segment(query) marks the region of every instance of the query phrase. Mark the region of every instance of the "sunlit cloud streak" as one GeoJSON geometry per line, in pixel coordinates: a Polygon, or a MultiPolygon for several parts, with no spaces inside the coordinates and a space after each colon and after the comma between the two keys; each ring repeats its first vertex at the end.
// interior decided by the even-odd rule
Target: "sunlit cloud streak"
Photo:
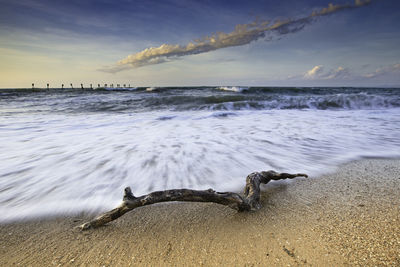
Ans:
{"type": "Polygon", "coordinates": [[[318,11],[314,11],[308,16],[302,18],[294,19],[278,20],[273,22],[267,21],[261,21],[257,20],[248,24],[238,24],[232,32],[228,33],[218,32],[210,36],[208,36],[190,42],[186,45],[177,45],[163,44],[158,47],[152,47],[145,49],[140,52],[130,55],[111,66],[100,69],[100,71],[115,73],[124,70],[168,62],[185,56],[205,53],[228,47],[239,46],[245,45],[263,38],[268,34],[278,36],[292,33],[300,31],[308,24],[312,22],[315,18],[331,14],[340,11],[365,6],[373,0],[355,0],[354,4],[349,4],[339,5],[329,4],[329,6],[318,11]]]}
{"type": "Polygon", "coordinates": [[[324,68],[322,65],[319,65],[315,66],[310,70],[305,73],[301,78],[308,80],[327,80],[336,79],[340,78],[343,79],[351,77],[351,75],[348,69],[340,66],[338,68],[329,70],[328,72],[324,72],[324,68]]]}
{"type": "Polygon", "coordinates": [[[380,68],[371,73],[370,73],[363,75],[363,77],[368,78],[374,78],[383,76],[389,74],[400,74],[400,64],[393,64],[393,65],[380,68]]]}
{"type": "Polygon", "coordinates": [[[395,63],[397,64],[393,64],[381,67],[372,72],[364,73],[358,73],[348,68],[340,66],[334,69],[326,70],[323,65],[317,65],[312,68],[301,75],[297,75],[289,76],[288,79],[297,80],[321,81],[326,80],[341,80],[339,81],[348,80],[375,80],[381,78],[387,78],[393,76],[398,78],[395,80],[399,80],[400,68],[400,63],[395,63]]]}

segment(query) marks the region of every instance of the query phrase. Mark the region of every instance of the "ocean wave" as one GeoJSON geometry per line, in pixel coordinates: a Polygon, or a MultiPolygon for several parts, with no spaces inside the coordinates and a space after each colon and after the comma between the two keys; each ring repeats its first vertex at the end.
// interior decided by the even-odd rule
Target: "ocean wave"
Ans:
{"type": "Polygon", "coordinates": [[[364,93],[356,94],[344,94],[322,95],[281,95],[277,94],[271,95],[226,95],[204,96],[171,96],[160,98],[147,99],[145,105],[148,106],[165,106],[177,111],[182,110],[259,110],[286,109],[306,109],[329,110],[348,110],[371,109],[377,109],[396,108],[400,107],[400,98],[397,96],[372,95],[364,93]]]}
{"type": "Polygon", "coordinates": [[[34,90],[0,90],[0,105],[7,107],[0,110],[0,114],[25,112],[40,113],[44,112],[61,113],[113,112],[124,113],[133,113],[162,110],[179,111],[194,111],[198,110],[223,111],[292,109],[341,110],[384,109],[400,108],[400,89],[384,88],[300,88],[252,87],[241,92],[221,90],[214,87],[137,87],[124,90],[117,88],[110,90],[44,90],[40,91],[34,90]]]}
{"type": "Polygon", "coordinates": [[[138,89],[138,87],[101,87],[103,88],[99,88],[96,90],[101,89],[109,91],[134,91],[138,89]]]}
{"type": "Polygon", "coordinates": [[[400,107],[400,98],[396,97],[387,97],[379,95],[370,95],[363,93],[359,93],[357,94],[341,94],[327,95],[319,96],[321,95],[288,96],[278,96],[270,101],[263,102],[263,108],[268,109],[318,109],[322,110],[331,109],[343,109],[347,110],[368,109],[376,109],[400,107]]]}
{"type": "Polygon", "coordinates": [[[233,86],[223,86],[215,88],[221,90],[225,91],[240,92],[248,91],[249,89],[249,87],[233,86]]]}

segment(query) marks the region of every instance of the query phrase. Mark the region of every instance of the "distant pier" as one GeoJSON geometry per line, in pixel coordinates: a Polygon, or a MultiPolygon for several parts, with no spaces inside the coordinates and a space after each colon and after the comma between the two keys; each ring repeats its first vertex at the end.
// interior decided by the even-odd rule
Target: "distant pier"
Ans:
{"type": "MultiPolygon", "coordinates": [[[[103,85],[102,87],[100,83],[97,83],[97,87],[93,87],[93,84],[91,83],[86,86],[82,83],[80,83],[80,87],[77,87],[82,90],[88,89],[93,90],[99,89],[114,88],[114,83],[104,83],[104,87],[103,85]]],[[[32,83],[31,86],[32,89],[48,89],[46,90],[53,89],[65,89],[65,85],[63,82],[60,87],[51,87],[51,85],[50,83],[46,83],[44,87],[35,87],[35,83],[32,83]]],[[[117,83],[115,88],[119,88],[123,89],[125,88],[127,89],[132,88],[130,83],[127,87],[126,84],[123,84],[117,83]]],[[[73,83],[71,83],[69,84],[71,89],[78,89],[74,87],[73,83]]]]}

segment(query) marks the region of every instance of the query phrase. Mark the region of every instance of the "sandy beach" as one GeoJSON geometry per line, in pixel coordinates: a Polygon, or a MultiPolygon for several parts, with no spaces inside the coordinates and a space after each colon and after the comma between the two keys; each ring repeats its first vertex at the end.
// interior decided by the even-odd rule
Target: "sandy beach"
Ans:
{"type": "Polygon", "coordinates": [[[66,265],[99,266],[200,266],[341,266],[345,265],[374,266],[400,266],[400,160],[366,159],[341,166],[336,172],[319,177],[298,178],[289,183],[275,182],[263,187],[261,211],[246,213],[239,213],[224,206],[206,203],[167,203],[140,208],[101,228],[82,232],[73,228],[88,219],[88,215],[53,218],[0,225],[0,266],[62,266],[66,265]]]}

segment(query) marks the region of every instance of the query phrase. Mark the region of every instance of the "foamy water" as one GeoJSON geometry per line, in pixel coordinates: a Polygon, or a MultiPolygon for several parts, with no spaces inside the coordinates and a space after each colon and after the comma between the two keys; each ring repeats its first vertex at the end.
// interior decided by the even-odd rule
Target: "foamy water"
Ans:
{"type": "MultiPolygon", "coordinates": [[[[245,183],[245,178],[250,172],[273,169],[280,172],[305,172],[314,177],[333,170],[342,163],[363,157],[400,157],[400,108],[340,109],[234,109],[223,110],[207,109],[191,109],[179,110],[174,103],[166,108],[145,108],[139,113],[135,107],[121,112],[99,109],[93,113],[94,95],[97,102],[102,100],[105,105],[112,105],[116,98],[121,102],[131,100],[139,101],[150,96],[143,91],[142,96],[130,91],[128,95],[105,94],[100,96],[95,93],[73,95],[57,94],[35,99],[34,95],[14,96],[2,101],[0,123],[0,219],[6,221],[47,215],[76,213],[83,211],[98,212],[115,207],[122,200],[123,188],[130,186],[136,196],[154,191],[176,188],[213,189],[221,191],[241,191],[245,183]],[[82,112],[82,105],[88,108],[82,112]]],[[[224,103],[227,107],[235,105],[233,101],[224,103]]],[[[182,95],[180,91],[171,95],[182,95]]]]}

